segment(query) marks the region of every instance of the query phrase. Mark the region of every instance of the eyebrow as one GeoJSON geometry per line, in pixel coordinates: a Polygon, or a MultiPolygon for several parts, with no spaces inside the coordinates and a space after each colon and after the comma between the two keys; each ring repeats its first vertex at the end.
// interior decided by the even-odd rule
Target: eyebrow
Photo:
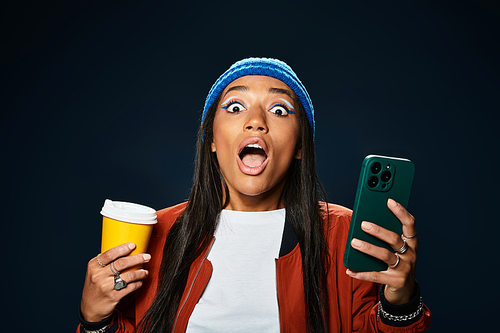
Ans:
{"type": "Polygon", "coordinates": [[[229,92],[234,91],[238,91],[247,92],[249,90],[248,87],[244,86],[234,86],[230,88],[229,88],[224,95],[225,97],[229,92]]]}
{"type": "Polygon", "coordinates": [[[291,92],[289,90],[280,88],[270,88],[269,91],[269,93],[276,94],[284,94],[288,96],[293,100],[294,99],[291,92]]]}
{"type": "MultiPolygon", "coordinates": [[[[280,88],[269,88],[268,92],[272,94],[284,94],[288,96],[293,100],[294,98],[292,94],[289,90],[280,88]]],[[[234,91],[240,91],[245,92],[249,91],[248,87],[246,86],[233,86],[226,91],[224,95],[225,97],[229,92],[234,91]]]]}

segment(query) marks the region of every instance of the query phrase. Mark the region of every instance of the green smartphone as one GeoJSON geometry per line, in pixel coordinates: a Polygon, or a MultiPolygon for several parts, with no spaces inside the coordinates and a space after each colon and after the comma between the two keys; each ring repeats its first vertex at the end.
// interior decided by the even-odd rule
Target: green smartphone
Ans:
{"type": "Polygon", "coordinates": [[[400,234],[402,233],[402,225],[398,218],[387,208],[387,202],[390,197],[406,208],[408,203],[413,181],[415,168],[413,163],[407,159],[374,155],[369,155],[363,161],[355,199],[350,227],[344,255],[344,267],[354,271],[380,271],[385,270],[389,267],[385,262],[352,248],[350,241],[354,238],[369,242],[374,245],[394,251],[386,242],[368,234],[361,229],[362,221],[368,221],[400,234]]]}

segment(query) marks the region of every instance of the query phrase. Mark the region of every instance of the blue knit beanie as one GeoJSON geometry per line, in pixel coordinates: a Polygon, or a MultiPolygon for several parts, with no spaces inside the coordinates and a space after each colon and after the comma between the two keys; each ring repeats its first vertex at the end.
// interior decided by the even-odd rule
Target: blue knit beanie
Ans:
{"type": "Polygon", "coordinates": [[[230,83],[241,77],[249,75],[261,75],[275,78],[286,84],[298,97],[306,113],[314,138],[315,130],[314,109],[309,94],[293,70],[284,62],[276,59],[268,58],[247,58],[234,63],[226,72],[219,77],[212,87],[206,99],[202,116],[203,122],[210,107],[217,98],[230,83]]]}

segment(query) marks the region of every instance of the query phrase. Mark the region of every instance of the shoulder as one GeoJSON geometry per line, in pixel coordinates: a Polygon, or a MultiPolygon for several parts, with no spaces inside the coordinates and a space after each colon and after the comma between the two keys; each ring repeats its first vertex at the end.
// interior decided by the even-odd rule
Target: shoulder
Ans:
{"type": "Polygon", "coordinates": [[[320,202],[320,211],[323,218],[324,223],[325,233],[328,235],[327,238],[331,237],[339,239],[340,238],[346,238],[348,233],[349,228],[352,214],[352,210],[348,208],[336,204],[320,202]]]}
{"type": "MultiPolygon", "coordinates": [[[[172,227],[179,215],[183,212],[185,208],[187,203],[185,202],[180,204],[167,208],[157,211],[157,224],[154,225],[149,244],[148,251],[152,256],[156,260],[160,260],[162,251],[163,251],[163,246],[168,235],[172,227]]],[[[148,266],[152,266],[151,264],[148,266]]]]}
{"type": "Polygon", "coordinates": [[[335,223],[341,220],[347,220],[349,223],[352,215],[352,210],[348,208],[344,207],[340,205],[330,203],[320,202],[320,212],[324,220],[328,219],[330,223],[334,222],[335,223]]]}
{"type": "Polygon", "coordinates": [[[184,202],[179,204],[166,208],[157,211],[157,219],[158,223],[154,226],[154,232],[158,235],[163,235],[167,234],[178,217],[186,208],[187,202],[184,202]]]}
{"type": "Polygon", "coordinates": [[[157,216],[158,222],[163,221],[161,222],[167,221],[173,218],[174,220],[184,211],[187,204],[187,202],[183,202],[173,206],[166,208],[157,211],[157,216]]]}

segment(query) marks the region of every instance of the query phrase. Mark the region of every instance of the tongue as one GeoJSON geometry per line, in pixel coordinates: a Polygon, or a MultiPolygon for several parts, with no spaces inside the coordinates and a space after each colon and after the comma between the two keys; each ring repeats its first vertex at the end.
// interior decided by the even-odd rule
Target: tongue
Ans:
{"type": "Polygon", "coordinates": [[[242,157],[242,161],[246,166],[251,167],[259,167],[264,162],[265,158],[266,157],[260,154],[246,154],[242,157]]]}

